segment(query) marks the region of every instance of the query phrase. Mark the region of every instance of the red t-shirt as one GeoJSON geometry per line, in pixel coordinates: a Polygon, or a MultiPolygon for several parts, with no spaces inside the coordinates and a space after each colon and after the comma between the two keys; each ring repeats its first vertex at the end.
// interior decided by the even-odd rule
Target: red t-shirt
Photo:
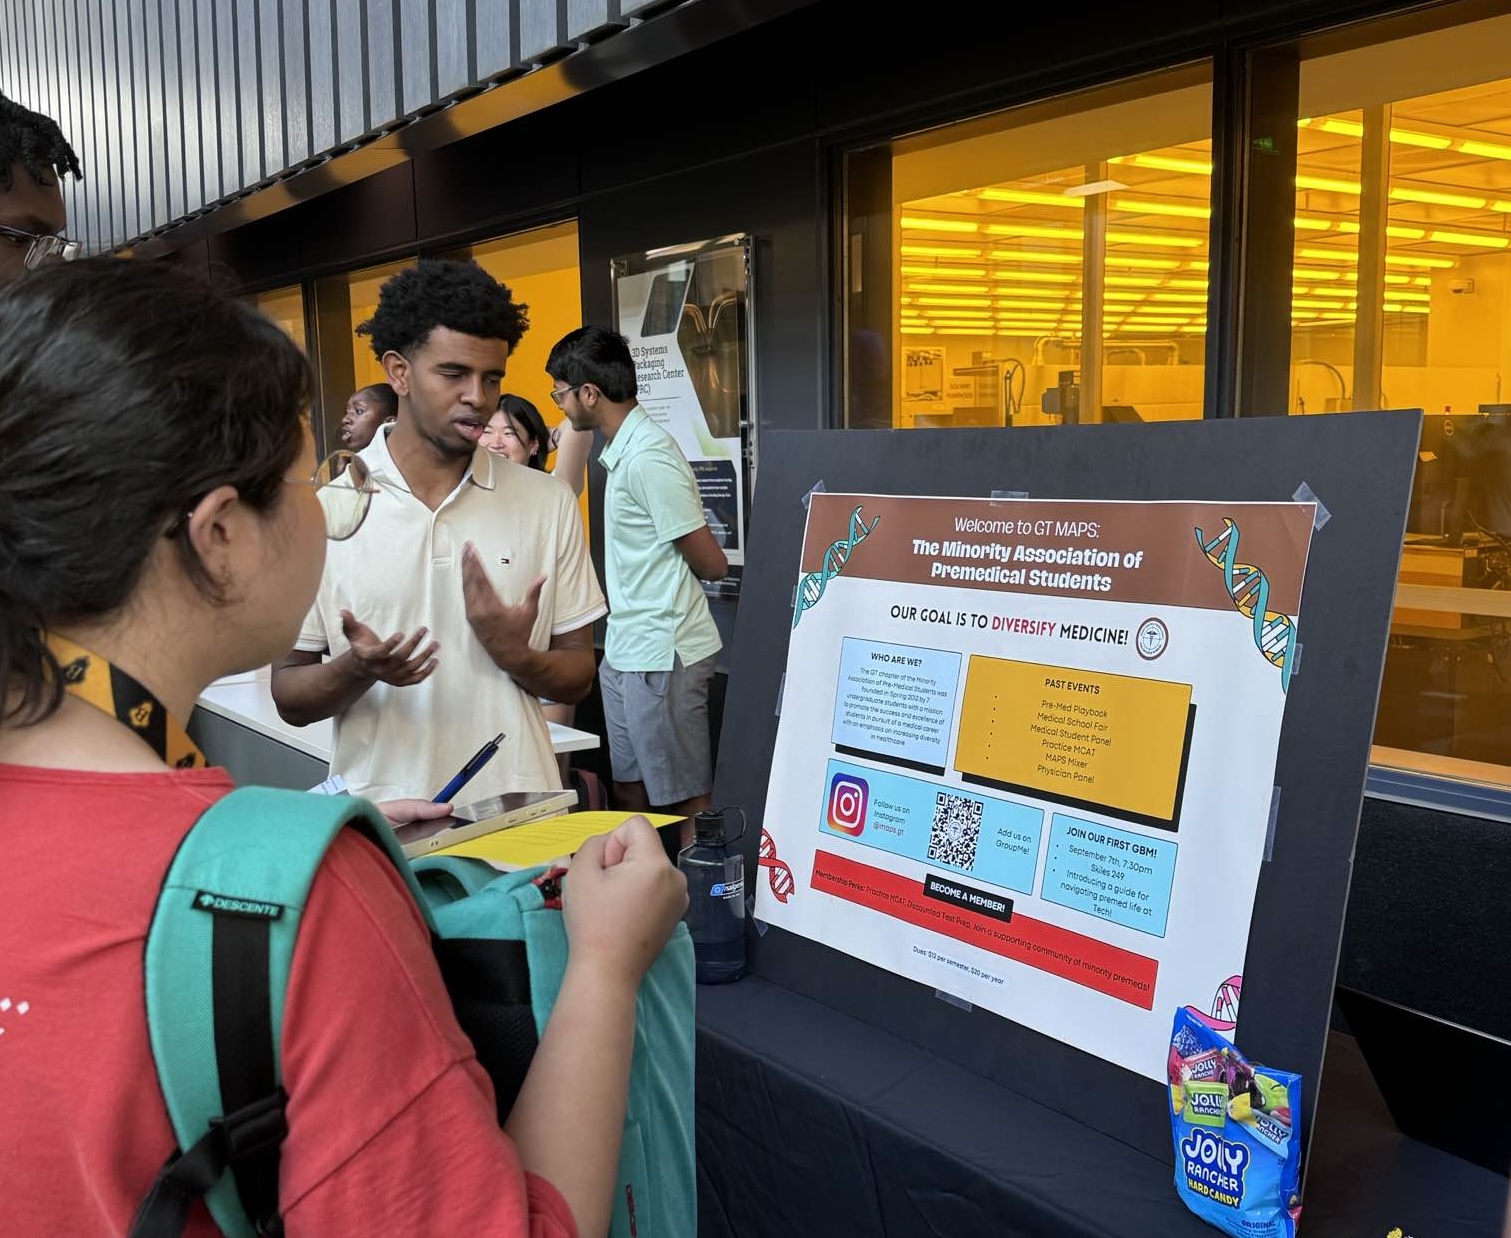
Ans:
{"type": "MultiPolygon", "coordinates": [[[[7,1238],[120,1238],[174,1143],[149,1047],[143,997],[144,941],[162,879],[188,827],[233,784],[220,769],[121,776],[0,766],[0,1209],[7,1238]]],[[[313,885],[294,955],[282,1044],[290,1130],[283,1148],[280,1193],[288,1237],[388,1234],[576,1238],[574,1218],[554,1186],[524,1171],[515,1148],[497,1124],[493,1090],[453,1015],[420,915],[388,860],[349,830],[335,843],[313,885]]],[[[200,1203],[187,1230],[196,1237],[219,1233],[200,1203]]]]}

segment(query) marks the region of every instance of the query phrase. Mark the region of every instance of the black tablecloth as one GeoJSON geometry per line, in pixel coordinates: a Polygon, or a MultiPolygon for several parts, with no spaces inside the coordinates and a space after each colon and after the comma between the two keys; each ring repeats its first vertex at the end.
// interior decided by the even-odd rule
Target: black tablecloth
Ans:
{"type": "MultiPolygon", "coordinates": [[[[1210,1238],[1214,1232],[1186,1209],[1175,1193],[1171,1167],[929,1054],[925,1050],[756,977],[732,985],[700,989],[697,1099],[700,1238],[976,1238],[1210,1238]]],[[[1498,1238],[1507,1180],[1398,1135],[1350,1039],[1337,1036],[1330,1049],[1302,1228],[1303,1238],[1382,1238],[1396,1225],[1415,1238],[1498,1238]]]]}

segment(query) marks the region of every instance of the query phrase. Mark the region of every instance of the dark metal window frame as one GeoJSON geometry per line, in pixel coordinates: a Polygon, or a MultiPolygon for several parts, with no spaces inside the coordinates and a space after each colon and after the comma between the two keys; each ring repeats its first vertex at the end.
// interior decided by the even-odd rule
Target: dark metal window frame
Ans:
{"type": "Polygon", "coordinates": [[[1339,6],[1324,19],[1308,18],[1216,42],[1200,40],[1145,50],[1141,57],[1103,57],[1073,68],[1031,75],[821,138],[830,168],[830,269],[834,280],[826,336],[837,364],[830,369],[827,425],[843,426],[847,417],[847,315],[851,293],[850,226],[846,161],[856,154],[926,132],[1061,98],[1065,99],[1204,62],[1211,63],[1213,164],[1209,242],[1208,323],[1203,418],[1284,414],[1290,348],[1290,276],[1294,247],[1294,184],[1301,59],[1400,38],[1416,32],[1463,24],[1505,11],[1495,0],[1461,0],[1409,6],[1385,3],[1339,6]]]}
{"type": "MultiPolygon", "coordinates": [[[[1212,169],[1204,419],[1285,414],[1291,345],[1290,305],[1294,248],[1295,185],[1301,61],[1503,14],[1505,6],[1492,0],[1462,0],[1450,4],[1342,6],[1320,22],[1316,17],[1216,43],[1177,47],[1143,61],[1099,62],[1073,77],[1025,78],[991,96],[889,117],[887,122],[828,136],[823,143],[830,169],[830,265],[833,281],[826,335],[837,364],[830,367],[827,426],[846,424],[850,223],[846,162],[852,155],[934,129],[1207,61],[1212,65],[1212,169]]],[[[1372,796],[1511,823],[1511,789],[1371,765],[1366,792],[1372,796]]]]}

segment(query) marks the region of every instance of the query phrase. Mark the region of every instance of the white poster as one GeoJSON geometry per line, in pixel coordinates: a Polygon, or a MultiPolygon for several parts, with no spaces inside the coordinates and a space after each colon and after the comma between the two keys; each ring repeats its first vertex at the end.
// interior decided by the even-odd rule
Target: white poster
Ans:
{"type": "Polygon", "coordinates": [[[748,474],[744,430],[749,422],[747,333],[748,247],[742,237],[723,240],[614,264],[617,329],[627,338],[635,360],[640,404],[677,442],[697,478],[709,524],[729,559],[732,581],[718,592],[733,593],[744,563],[748,474]]]}
{"type": "Polygon", "coordinates": [[[758,917],[973,1003],[1152,1079],[1164,1081],[1172,1015],[1183,1004],[1228,1034],[1236,1027],[1255,890],[1267,843],[1277,746],[1296,652],[1296,627],[1314,513],[1313,504],[1148,503],[917,498],[815,493],[810,502],[761,847],[758,917]]]}

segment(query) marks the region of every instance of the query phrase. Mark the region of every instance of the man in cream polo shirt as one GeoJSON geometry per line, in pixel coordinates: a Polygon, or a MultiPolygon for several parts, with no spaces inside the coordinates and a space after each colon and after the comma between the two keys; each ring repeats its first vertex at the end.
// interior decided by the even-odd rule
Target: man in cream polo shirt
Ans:
{"type": "Polygon", "coordinates": [[[508,790],[556,789],[561,780],[538,698],[572,702],[587,695],[594,676],[592,624],[606,613],[572,491],[551,476],[494,459],[478,442],[496,404],[509,352],[528,326],[525,307],[513,302],[509,291],[472,263],[427,261],[385,283],[373,320],[363,325],[399,399],[398,419],[359,454],[377,488],[364,524],[351,540],[331,544],[319,593],[294,651],[274,668],[272,691],[282,717],[297,725],[335,717],[333,767],[354,793],[377,799],[434,796],[479,748],[502,731],[504,744],[459,798],[470,803],[508,790]]]}

